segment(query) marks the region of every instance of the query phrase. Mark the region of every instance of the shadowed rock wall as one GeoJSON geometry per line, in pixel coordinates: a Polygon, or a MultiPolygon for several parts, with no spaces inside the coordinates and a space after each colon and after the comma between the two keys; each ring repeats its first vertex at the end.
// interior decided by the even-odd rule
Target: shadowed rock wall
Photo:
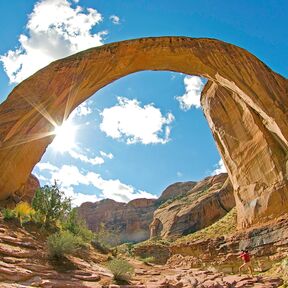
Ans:
{"type": "MultiPolygon", "coordinates": [[[[239,225],[250,225],[256,222],[263,221],[281,214],[287,209],[287,199],[288,191],[287,184],[286,157],[283,163],[283,153],[287,155],[288,139],[288,113],[287,80],[270,69],[250,53],[236,46],[213,39],[197,39],[181,37],[158,37],[124,41],[90,49],[52,63],[18,85],[0,106],[0,200],[6,198],[16,192],[27,180],[35,164],[39,162],[47,147],[53,139],[53,131],[56,124],[61,124],[76,107],[104,86],[126,75],[143,70],[167,70],[203,76],[209,79],[209,94],[215,92],[215,99],[222,97],[215,90],[231,95],[237,95],[238,102],[234,100],[234,106],[243,111],[247,109],[253,119],[252,126],[245,127],[251,135],[257,135],[257,143],[261,143],[268,153],[260,153],[257,146],[255,157],[245,156],[240,164],[232,145],[220,146],[226,141],[230,143],[228,130],[221,132],[221,141],[212,129],[221,154],[228,169],[232,184],[236,194],[237,210],[240,214],[239,225]],[[265,173],[254,177],[256,163],[263,165],[270,171],[268,180],[265,173]],[[241,177],[236,171],[245,171],[246,176],[241,177]],[[275,153],[280,145],[283,152],[275,153]],[[272,142],[275,147],[269,150],[272,142]],[[272,202],[274,207],[268,208],[272,202]],[[265,161],[261,157],[265,154],[265,161]],[[220,91],[217,87],[223,87],[220,91]],[[243,184],[246,188],[241,188],[243,184]]],[[[219,125],[230,125],[233,131],[237,128],[235,123],[225,118],[218,117],[219,125]]],[[[245,137],[236,133],[236,137],[242,146],[247,142],[245,137]]],[[[233,121],[243,121],[243,116],[238,113],[233,121]]],[[[206,115],[210,113],[205,101],[202,101],[206,115]]],[[[209,124],[213,127],[214,119],[212,115],[209,124]]],[[[255,154],[253,148],[249,153],[255,154]]]]}

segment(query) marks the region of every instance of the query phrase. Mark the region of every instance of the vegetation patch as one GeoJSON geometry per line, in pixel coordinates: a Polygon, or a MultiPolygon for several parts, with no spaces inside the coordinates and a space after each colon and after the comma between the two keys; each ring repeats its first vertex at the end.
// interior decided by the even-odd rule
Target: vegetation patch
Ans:
{"type": "Polygon", "coordinates": [[[237,221],[237,217],[236,208],[234,208],[230,211],[223,217],[219,220],[213,224],[196,232],[180,238],[176,240],[176,243],[191,241],[202,240],[218,238],[218,237],[231,235],[236,231],[237,221]]]}
{"type": "Polygon", "coordinates": [[[110,271],[112,272],[114,279],[117,283],[122,284],[129,283],[130,280],[134,273],[134,267],[127,261],[123,259],[117,258],[116,258],[109,261],[107,266],[110,271]]]}

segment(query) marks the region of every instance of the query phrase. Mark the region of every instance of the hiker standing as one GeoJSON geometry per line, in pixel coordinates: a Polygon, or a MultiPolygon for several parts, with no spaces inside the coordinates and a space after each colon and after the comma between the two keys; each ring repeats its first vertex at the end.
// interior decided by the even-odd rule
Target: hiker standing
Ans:
{"type": "Polygon", "coordinates": [[[251,263],[251,259],[249,258],[251,258],[249,253],[248,250],[241,250],[240,256],[239,256],[243,261],[244,262],[239,268],[239,273],[241,274],[242,269],[244,268],[248,268],[248,269],[250,273],[252,277],[253,275],[253,268],[251,263]]]}

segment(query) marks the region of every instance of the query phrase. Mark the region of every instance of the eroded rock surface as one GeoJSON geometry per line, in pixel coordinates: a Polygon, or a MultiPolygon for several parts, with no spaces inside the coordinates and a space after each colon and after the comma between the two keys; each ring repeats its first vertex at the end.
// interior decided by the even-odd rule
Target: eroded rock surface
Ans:
{"type": "Polygon", "coordinates": [[[101,224],[104,224],[105,228],[112,233],[116,233],[119,241],[122,242],[137,242],[145,240],[149,238],[149,225],[152,221],[153,213],[157,207],[155,199],[135,199],[126,204],[109,199],[105,199],[94,203],[88,202],[82,204],[78,209],[79,215],[85,220],[90,230],[97,232],[101,224]]]}
{"type": "Polygon", "coordinates": [[[81,255],[85,260],[75,256],[67,256],[67,259],[60,262],[49,260],[46,243],[46,237],[41,234],[39,228],[34,230],[31,226],[28,231],[20,227],[12,221],[3,222],[0,216],[0,287],[37,287],[48,288],[64,287],[62,288],[75,287],[89,288],[102,287],[102,283],[111,283],[112,274],[106,269],[100,266],[98,263],[107,259],[107,256],[97,253],[92,249],[81,255]]]}
{"type": "Polygon", "coordinates": [[[91,230],[97,232],[102,223],[108,231],[118,233],[120,242],[140,242],[155,236],[160,236],[164,238],[178,237],[196,231],[213,223],[226,214],[229,210],[235,206],[233,191],[226,174],[223,174],[212,177],[208,177],[204,180],[197,183],[192,181],[172,184],[166,188],[158,199],[136,199],[131,201],[126,204],[109,199],[102,200],[94,203],[88,202],[82,204],[78,209],[78,213],[85,221],[91,230]]]}
{"type": "Polygon", "coordinates": [[[189,240],[173,244],[169,247],[172,257],[168,260],[168,264],[172,267],[188,267],[201,268],[209,266],[228,273],[238,273],[238,269],[242,262],[239,258],[239,253],[241,249],[248,249],[252,257],[252,262],[255,270],[259,272],[268,270],[272,267],[274,263],[286,258],[288,251],[288,215],[281,217],[264,226],[248,230],[244,232],[236,231],[230,235],[215,238],[212,234],[210,238],[189,240]]]}
{"type": "Polygon", "coordinates": [[[201,181],[192,185],[192,188],[184,193],[180,194],[172,201],[168,201],[162,205],[154,212],[153,221],[150,225],[152,236],[159,236],[164,239],[167,238],[176,238],[199,230],[214,223],[228,212],[235,206],[235,202],[233,194],[233,189],[229,181],[227,174],[224,173],[219,175],[208,177],[201,181]]]}

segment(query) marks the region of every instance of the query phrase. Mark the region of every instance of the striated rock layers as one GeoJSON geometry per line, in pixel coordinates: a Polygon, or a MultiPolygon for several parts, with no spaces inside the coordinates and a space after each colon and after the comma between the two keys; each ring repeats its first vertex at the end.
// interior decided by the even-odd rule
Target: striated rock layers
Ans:
{"type": "Polygon", "coordinates": [[[235,207],[235,202],[233,194],[233,190],[226,173],[225,173],[214,176],[205,178],[205,179],[193,185],[191,189],[175,198],[174,201],[168,201],[160,206],[154,213],[153,221],[150,225],[151,236],[160,236],[163,238],[173,238],[192,233],[212,224],[222,217],[234,207],[235,207]]]}
{"type": "Polygon", "coordinates": [[[169,238],[178,237],[196,231],[213,223],[226,214],[229,210],[235,206],[233,191],[226,174],[222,174],[212,177],[208,177],[202,181],[198,182],[181,182],[173,184],[166,188],[158,199],[136,199],[131,201],[127,204],[108,199],[102,200],[94,203],[88,202],[82,204],[78,209],[78,213],[86,222],[89,228],[94,231],[98,231],[102,223],[109,232],[118,232],[121,242],[137,242],[142,241],[154,236],[160,236],[164,238],[169,238]]]}
{"type": "Polygon", "coordinates": [[[79,214],[86,222],[89,228],[93,231],[98,231],[101,224],[104,224],[107,230],[118,234],[121,242],[137,242],[145,240],[149,238],[149,225],[152,220],[153,214],[156,208],[156,199],[136,199],[131,201],[127,204],[108,199],[105,199],[95,203],[87,202],[82,204],[78,209],[79,214]]]}
{"type": "Polygon", "coordinates": [[[252,260],[255,270],[260,271],[265,271],[271,268],[274,263],[286,258],[288,250],[288,215],[285,215],[258,228],[250,229],[246,231],[236,231],[231,235],[226,235],[219,237],[203,238],[172,244],[170,247],[170,252],[173,256],[167,262],[174,267],[178,265],[182,267],[187,266],[196,268],[211,266],[219,270],[230,273],[237,273],[240,265],[242,264],[239,258],[239,253],[241,249],[248,249],[253,257],[252,260]]]}
{"type": "Polygon", "coordinates": [[[132,40],[109,44],[87,50],[52,63],[18,85],[0,106],[0,200],[5,199],[19,189],[27,180],[34,166],[39,160],[53,139],[55,126],[61,124],[76,107],[104,86],[126,75],[143,70],[167,70],[203,76],[209,80],[202,97],[202,105],[216,142],[228,172],[235,194],[239,226],[247,226],[267,221],[286,212],[288,207],[287,163],[288,133],[288,81],[270,69],[250,53],[236,46],[213,39],[197,39],[181,37],[159,37],[132,40]]]}

